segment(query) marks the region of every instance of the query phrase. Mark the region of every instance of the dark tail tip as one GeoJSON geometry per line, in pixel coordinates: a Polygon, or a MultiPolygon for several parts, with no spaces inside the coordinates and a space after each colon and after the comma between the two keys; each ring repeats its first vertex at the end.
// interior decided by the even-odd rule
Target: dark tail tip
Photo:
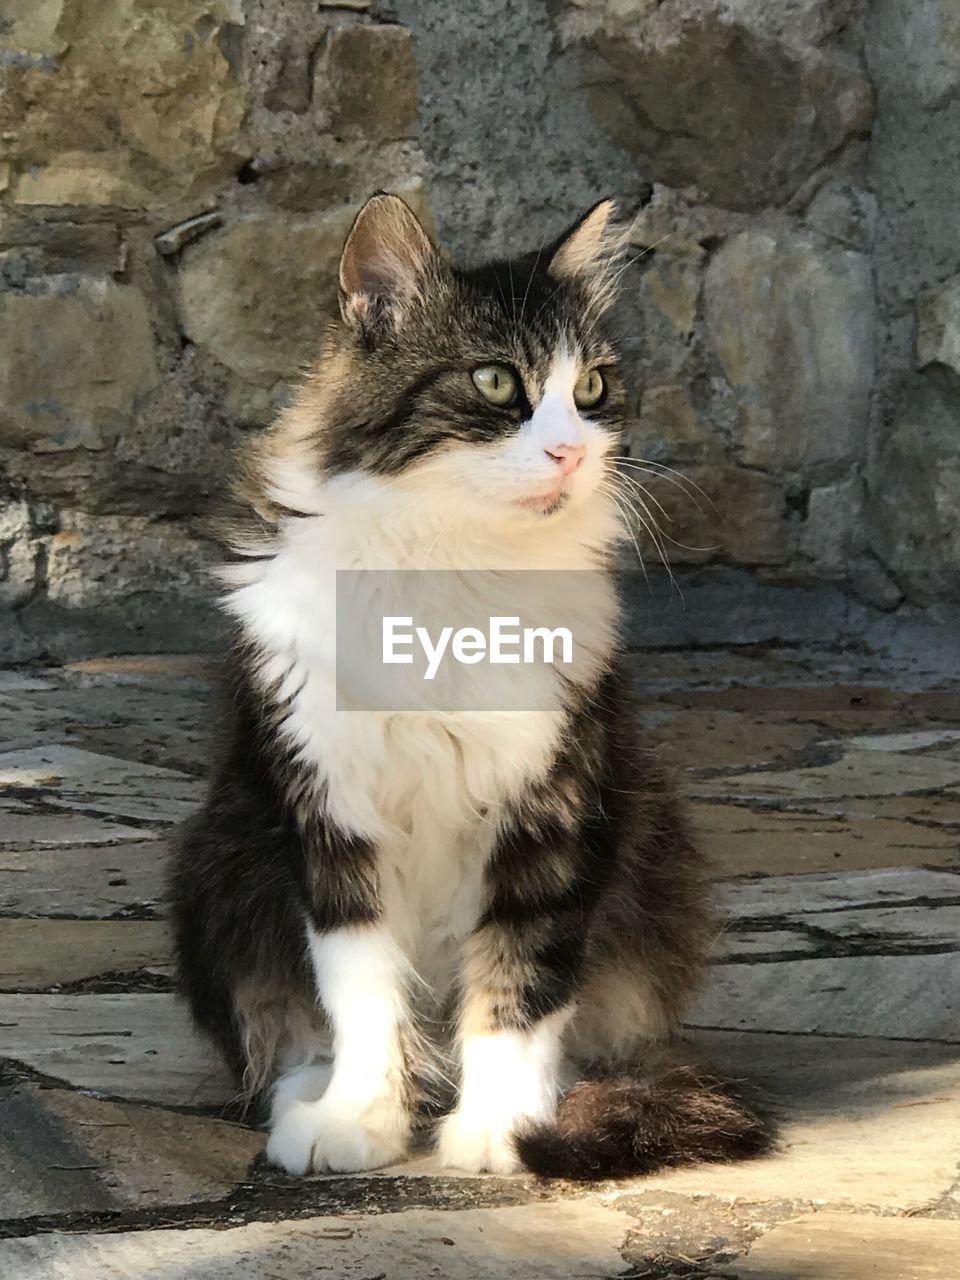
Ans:
{"type": "Polygon", "coordinates": [[[581,1180],[632,1176],[679,1165],[728,1161],[760,1155],[773,1147],[773,1129],[736,1098],[729,1087],[691,1067],[677,1067],[648,1080],[625,1077],[578,1083],[560,1101],[556,1122],[528,1128],[514,1136],[518,1153],[526,1169],[540,1176],[581,1180]]]}

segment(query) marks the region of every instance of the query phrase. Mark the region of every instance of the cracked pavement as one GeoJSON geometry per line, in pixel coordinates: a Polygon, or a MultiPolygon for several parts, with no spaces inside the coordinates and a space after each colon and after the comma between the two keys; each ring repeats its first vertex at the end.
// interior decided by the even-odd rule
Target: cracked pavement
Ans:
{"type": "Polygon", "coordinates": [[[230,1110],[230,1084],[174,1000],[162,893],[164,861],[173,827],[201,796],[211,672],[196,656],[111,658],[0,673],[0,1277],[296,1277],[320,1274],[378,1280],[426,1277],[740,1277],[744,1280],[947,1280],[960,1254],[960,686],[959,641],[939,636],[938,645],[867,648],[736,647],[634,654],[644,722],[664,757],[684,776],[694,819],[715,866],[726,917],[709,980],[686,1031],[697,1051],[759,1091],[783,1124],[778,1150],[752,1163],[673,1170],[651,1178],[590,1186],[450,1174],[425,1156],[376,1174],[291,1179],[262,1164],[263,1136],[230,1110]]]}

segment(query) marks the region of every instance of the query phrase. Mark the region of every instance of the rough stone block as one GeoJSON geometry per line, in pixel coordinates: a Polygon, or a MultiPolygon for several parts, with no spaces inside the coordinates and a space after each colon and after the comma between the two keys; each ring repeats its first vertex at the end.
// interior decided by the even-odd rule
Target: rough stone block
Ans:
{"type": "Polygon", "coordinates": [[[956,518],[960,505],[960,436],[957,429],[957,393],[942,381],[926,375],[918,387],[908,386],[870,476],[869,517],[874,549],[910,597],[921,602],[956,593],[960,560],[960,524],[956,518]]]}
{"type": "Polygon", "coordinates": [[[12,50],[39,56],[54,56],[62,52],[65,46],[63,38],[58,35],[58,26],[63,16],[64,0],[14,0],[13,4],[5,4],[4,19],[4,44],[12,50]]]}
{"type": "Polygon", "coordinates": [[[768,0],[762,5],[757,5],[754,0],[726,0],[726,8],[739,18],[755,24],[758,30],[772,38],[785,40],[800,45],[821,45],[848,27],[854,26],[862,19],[867,0],[768,0]]]}
{"type": "Polygon", "coordinates": [[[36,578],[37,549],[33,541],[29,506],[25,500],[0,502],[0,604],[7,606],[17,605],[29,597],[33,590],[36,578]]]}
{"type": "Polygon", "coordinates": [[[679,461],[703,462],[705,457],[718,452],[721,442],[697,413],[686,388],[678,384],[660,384],[648,386],[642,391],[637,421],[628,427],[629,451],[641,464],[645,456],[657,461],[663,458],[679,461]]]}
{"type": "Polygon", "coordinates": [[[123,250],[120,235],[115,225],[100,223],[86,223],[61,219],[41,220],[21,209],[2,209],[0,213],[0,248],[4,249],[5,278],[9,279],[9,265],[15,254],[29,266],[28,275],[91,274],[109,275],[120,272],[123,267],[123,250]]]}
{"type": "Polygon", "coordinates": [[[152,208],[192,194],[238,165],[241,154],[238,133],[245,104],[226,53],[229,32],[244,20],[235,0],[211,0],[200,8],[190,0],[175,0],[162,6],[145,6],[137,0],[105,0],[93,6],[80,0],[45,0],[35,15],[17,21],[9,39],[53,51],[53,56],[13,58],[7,69],[7,93],[0,117],[5,159],[14,160],[21,172],[14,185],[14,199],[25,204],[115,205],[152,208]]]}
{"type": "MultiPolygon", "coordinates": [[[[679,191],[659,183],[654,183],[630,226],[630,244],[644,251],[685,257],[700,261],[704,259],[709,244],[715,244],[749,225],[751,215],[714,205],[694,203],[691,191],[679,191]]],[[[639,258],[639,266],[644,264],[646,253],[639,258]]]]}
{"type": "Polygon", "coordinates": [[[934,364],[944,365],[960,375],[960,273],[921,295],[917,304],[917,360],[921,368],[934,364]]]}
{"type": "Polygon", "coordinates": [[[158,380],[153,333],[147,302],[138,288],[109,281],[56,275],[29,292],[0,292],[0,443],[41,452],[104,448],[124,427],[139,400],[158,380]]]}
{"type": "MultiPolygon", "coordinates": [[[[784,488],[776,478],[719,462],[714,465],[686,467],[683,478],[667,473],[646,474],[633,467],[626,469],[621,491],[624,503],[658,528],[666,560],[676,563],[702,563],[726,555],[743,564],[768,565],[782,564],[791,557],[792,536],[785,518],[784,488]]],[[[638,536],[645,561],[656,567],[660,558],[638,515],[633,527],[638,536]]],[[[637,569],[636,555],[628,543],[627,562],[637,569]]]]}
{"type": "Polygon", "coordinates": [[[352,222],[353,210],[345,210],[311,219],[289,219],[271,214],[241,219],[219,232],[212,233],[184,250],[179,280],[181,321],[187,336],[247,381],[266,385],[295,377],[304,362],[316,353],[323,314],[335,301],[336,269],[344,239],[352,222]]]}
{"type": "Polygon", "coordinates": [[[77,608],[52,603],[40,594],[20,608],[16,617],[34,653],[70,660],[94,656],[105,651],[160,653],[179,652],[189,649],[223,653],[227,639],[221,618],[211,602],[181,597],[160,583],[157,589],[123,599],[118,598],[92,608],[77,608]]]}
{"type": "Polygon", "coordinates": [[[876,198],[873,194],[842,180],[831,180],[819,189],[807,210],[806,223],[821,234],[853,249],[868,251],[872,246],[879,212],[876,198]]]}
{"type": "Polygon", "coordinates": [[[657,180],[678,186],[694,185],[709,198],[732,208],[747,209],[785,200],[847,139],[868,131],[872,113],[872,92],[866,79],[845,61],[781,36],[764,18],[767,5],[721,5],[715,0],[669,0],[648,12],[644,6],[578,6],[564,24],[566,39],[586,52],[595,109],[624,147],[648,161],[657,180]]]}
{"type": "Polygon", "coordinates": [[[844,574],[850,562],[855,532],[859,528],[863,501],[862,486],[858,476],[833,485],[814,488],[809,494],[806,517],[799,536],[799,551],[816,566],[818,573],[830,575],[844,574]]]}
{"type": "Polygon", "coordinates": [[[833,586],[788,587],[773,585],[744,570],[718,566],[679,574],[683,600],[672,607],[672,591],[663,574],[651,573],[652,589],[635,579],[628,592],[627,631],[629,647],[643,650],[652,648],[725,644],[741,645],[777,642],[828,643],[860,626],[860,619],[851,622],[851,603],[843,591],[833,586]]]}
{"type": "Polygon", "coordinates": [[[417,111],[417,77],[411,33],[399,25],[368,25],[352,24],[332,31],[318,60],[314,80],[314,104],[325,113],[330,131],[337,137],[356,137],[375,142],[407,138],[415,132],[417,111]]]}
{"type": "Polygon", "coordinates": [[[95,517],[78,511],[62,513],[61,529],[48,542],[47,580],[50,601],[75,608],[97,606],[145,592],[165,592],[183,599],[205,599],[211,592],[206,573],[212,562],[212,549],[176,526],[155,523],[144,517],[105,516],[95,517]]]}
{"type": "Polygon", "coordinates": [[[874,296],[869,260],[857,253],[840,249],[822,250],[804,233],[754,230],[741,233],[719,248],[707,272],[705,295],[708,336],[738,400],[740,458],[747,464],[781,471],[820,463],[853,461],[862,452],[874,367],[874,296]]]}
{"type": "MultiPolygon", "coordinates": [[[[892,322],[904,318],[918,294],[936,282],[945,280],[958,271],[957,245],[960,241],[960,203],[957,199],[952,162],[960,149],[960,12],[954,0],[874,0],[866,26],[865,61],[877,91],[877,117],[870,148],[870,182],[883,212],[878,225],[876,264],[878,295],[892,322]]],[[[908,371],[909,353],[905,345],[886,375],[908,371]]]]}
{"type": "MultiPolygon", "coordinates": [[[[180,274],[180,320],[187,335],[247,382],[269,387],[278,381],[296,378],[304,363],[316,356],[325,314],[335,304],[338,257],[357,210],[349,205],[308,219],[272,214],[244,218],[184,249],[180,274]]],[[[418,185],[400,187],[399,193],[418,209],[423,207],[422,188],[418,185]]]]}
{"type": "Polygon", "coordinates": [[[694,350],[693,333],[703,277],[703,265],[691,256],[658,254],[645,270],[635,274],[628,269],[623,278],[623,286],[614,313],[614,326],[623,336],[623,353],[629,364],[631,380],[641,387],[688,383],[691,376],[691,358],[694,350]]]}

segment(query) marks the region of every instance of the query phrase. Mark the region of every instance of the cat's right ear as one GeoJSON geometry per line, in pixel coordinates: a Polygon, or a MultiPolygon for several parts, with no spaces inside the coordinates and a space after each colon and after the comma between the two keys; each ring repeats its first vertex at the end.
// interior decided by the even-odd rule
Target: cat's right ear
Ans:
{"type": "Polygon", "coordinates": [[[437,261],[436,251],[415,214],[399,196],[378,192],[368,200],[360,210],[344,245],[339,268],[339,300],[343,319],[370,343],[388,326],[399,328],[403,313],[421,294],[429,270],[437,261]]]}

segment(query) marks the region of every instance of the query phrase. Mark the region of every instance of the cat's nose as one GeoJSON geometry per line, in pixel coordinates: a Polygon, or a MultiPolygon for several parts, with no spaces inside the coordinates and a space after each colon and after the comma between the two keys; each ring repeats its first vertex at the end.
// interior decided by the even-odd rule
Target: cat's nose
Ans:
{"type": "Polygon", "coordinates": [[[585,457],[586,449],[584,445],[573,445],[561,444],[544,450],[548,456],[555,460],[559,465],[563,476],[568,476],[574,472],[585,457]]]}

